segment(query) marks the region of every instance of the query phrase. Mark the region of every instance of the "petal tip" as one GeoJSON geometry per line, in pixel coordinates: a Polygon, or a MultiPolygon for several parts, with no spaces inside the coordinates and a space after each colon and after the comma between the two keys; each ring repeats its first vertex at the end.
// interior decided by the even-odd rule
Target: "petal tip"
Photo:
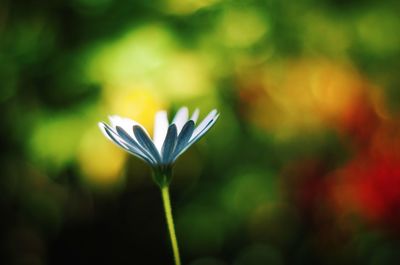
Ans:
{"type": "Polygon", "coordinates": [[[106,135],[106,132],[105,132],[107,125],[106,123],[101,121],[102,122],[98,122],[97,124],[99,128],[102,132],[102,133],[106,135]]]}

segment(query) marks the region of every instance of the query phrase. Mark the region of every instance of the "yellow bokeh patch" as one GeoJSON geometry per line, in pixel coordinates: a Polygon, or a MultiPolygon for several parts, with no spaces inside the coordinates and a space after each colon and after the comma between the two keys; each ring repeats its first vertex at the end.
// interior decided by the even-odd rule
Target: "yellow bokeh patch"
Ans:
{"type": "Polygon", "coordinates": [[[85,181],[91,184],[103,186],[104,185],[111,185],[121,183],[122,179],[123,168],[127,155],[127,153],[120,149],[105,138],[97,127],[94,126],[86,132],[81,141],[77,154],[77,158],[80,170],[85,179],[85,181]]]}

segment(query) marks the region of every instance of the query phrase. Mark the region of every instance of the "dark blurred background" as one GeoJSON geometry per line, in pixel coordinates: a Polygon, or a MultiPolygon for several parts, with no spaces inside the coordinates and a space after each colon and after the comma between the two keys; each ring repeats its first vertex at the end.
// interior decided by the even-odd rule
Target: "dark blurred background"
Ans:
{"type": "Polygon", "coordinates": [[[151,131],[155,111],[165,108],[173,113],[179,106],[200,107],[203,114],[216,107],[222,114],[216,126],[177,162],[171,190],[178,239],[184,264],[203,265],[365,264],[370,265],[399,264],[400,254],[400,1],[290,0],[245,1],[203,0],[130,1],[126,0],[1,0],[0,5],[0,145],[0,264],[10,265],[79,264],[173,264],[160,195],[145,164],[123,152],[106,140],[97,127],[97,123],[111,113],[130,117],[142,123],[151,131]]]}

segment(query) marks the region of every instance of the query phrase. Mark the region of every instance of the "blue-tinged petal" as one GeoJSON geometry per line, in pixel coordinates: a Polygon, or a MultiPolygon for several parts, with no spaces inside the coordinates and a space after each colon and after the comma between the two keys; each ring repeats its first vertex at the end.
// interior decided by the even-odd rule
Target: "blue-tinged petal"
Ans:
{"type": "Polygon", "coordinates": [[[214,119],[210,120],[208,124],[204,127],[202,131],[200,131],[193,139],[193,135],[189,141],[179,153],[177,153],[174,159],[176,159],[183,153],[191,146],[195,143],[200,140],[203,135],[214,125],[219,116],[219,114],[217,114],[214,119]]]}
{"type": "Polygon", "coordinates": [[[123,128],[131,137],[135,139],[134,135],[133,134],[132,129],[134,125],[138,125],[138,122],[135,121],[129,118],[122,117],[117,115],[110,115],[109,118],[111,125],[112,128],[116,129],[116,126],[119,126],[123,128]]]}
{"type": "Polygon", "coordinates": [[[114,142],[119,145],[120,144],[111,137],[109,135],[105,128],[107,126],[106,124],[102,122],[98,122],[98,125],[100,129],[104,136],[106,136],[106,138],[113,142],[114,142]]]}
{"type": "Polygon", "coordinates": [[[203,130],[210,122],[212,120],[218,115],[217,110],[212,110],[203,120],[195,129],[191,137],[191,140],[195,138],[199,133],[203,131],[203,130]]]}
{"type": "Polygon", "coordinates": [[[175,148],[177,141],[177,128],[175,124],[171,124],[168,128],[168,129],[162,148],[162,160],[163,164],[169,164],[172,160],[172,155],[175,149],[175,148]]]}
{"type": "Polygon", "coordinates": [[[176,124],[178,132],[179,133],[183,127],[186,122],[188,121],[189,117],[188,109],[187,107],[183,107],[179,109],[174,118],[172,122],[172,123],[176,124]]]}
{"type": "Polygon", "coordinates": [[[148,157],[139,150],[133,148],[120,137],[111,127],[106,124],[102,122],[98,124],[101,130],[106,137],[111,141],[126,151],[139,158],[143,160],[147,163],[151,165],[155,165],[151,158],[148,157]]]}
{"type": "Polygon", "coordinates": [[[128,146],[121,143],[121,140],[119,136],[114,132],[113,133],[113,129],[106,124],[102,122],[99,122],[98,125],[104,136],[105,134],[106,138],[120,147],[126,150],[127,150],[128,146]]]}
{"type": "Polygon", "coordinates": [[[175,160],[177,156],[185,147],[189,141],[191,137],[195,127],[194,121],[190,120],[184,125],[180,134],[179,134],[175,150],[174,149],[173,158],[171,159],[175,160]]]}
{"type": "Polygon", "coordinates": [[[120,126],[116,126],[116,130],[119,136],[134,150],[138,153],[140,153],[145,156],[149,158],[152,162],[152,164],[156,164],[157,162],[155,158],[150,152],[145,149],[134,139],[121,127],[120,126]]]}
{"type": "Polygon", "coordinates": [[[137,125],[133,126],[133,131],[136,138],[140,145],[145,149],[152,154],[152,156],[156,159],[157,163],[161,163],[161,157],[158,151],[153,142],[150,138],[146,132],[141,126],[137,125]]]}
{"type": "Polygon", "coordinates": [[[203,131],[198,132],[196,136],[193,137],[193,134],[189,142],[189,144],[192,144],[196,142],[201,139],[202,135],[203,137],[205,133],[210,130],[217,120],[219,116],[219,114],[218,114],[201,130],[203,131]]]}

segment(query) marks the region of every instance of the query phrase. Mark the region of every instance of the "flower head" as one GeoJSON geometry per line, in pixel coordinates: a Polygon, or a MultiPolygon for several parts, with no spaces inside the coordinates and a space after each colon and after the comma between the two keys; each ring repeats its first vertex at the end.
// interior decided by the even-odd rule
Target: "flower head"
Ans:
{"type": "Polygon", "coordinates": [[[155,118],[154,131],[152,140],[144,127],[138,123],[128,118],[125,118],[115,115],[109,117],[111,125],[101,122],[98,125],[105,136],[114,143],[126,151],[143,160],[152,167],[155,179],[158,184],[162,186],[168,184],[170,180],[170,172],[173,164],[181,154],[185,152],[188,148],[200,139],[215,123],[219,115],[218,110],[212,110],[196,127],[196,123],[199,116],[199,111],[197,108],[189,119],[189,110],[185,107],[180,108],[171,122],[168,122],[167,111],[160,111],[156,113],[155,118]]]}

